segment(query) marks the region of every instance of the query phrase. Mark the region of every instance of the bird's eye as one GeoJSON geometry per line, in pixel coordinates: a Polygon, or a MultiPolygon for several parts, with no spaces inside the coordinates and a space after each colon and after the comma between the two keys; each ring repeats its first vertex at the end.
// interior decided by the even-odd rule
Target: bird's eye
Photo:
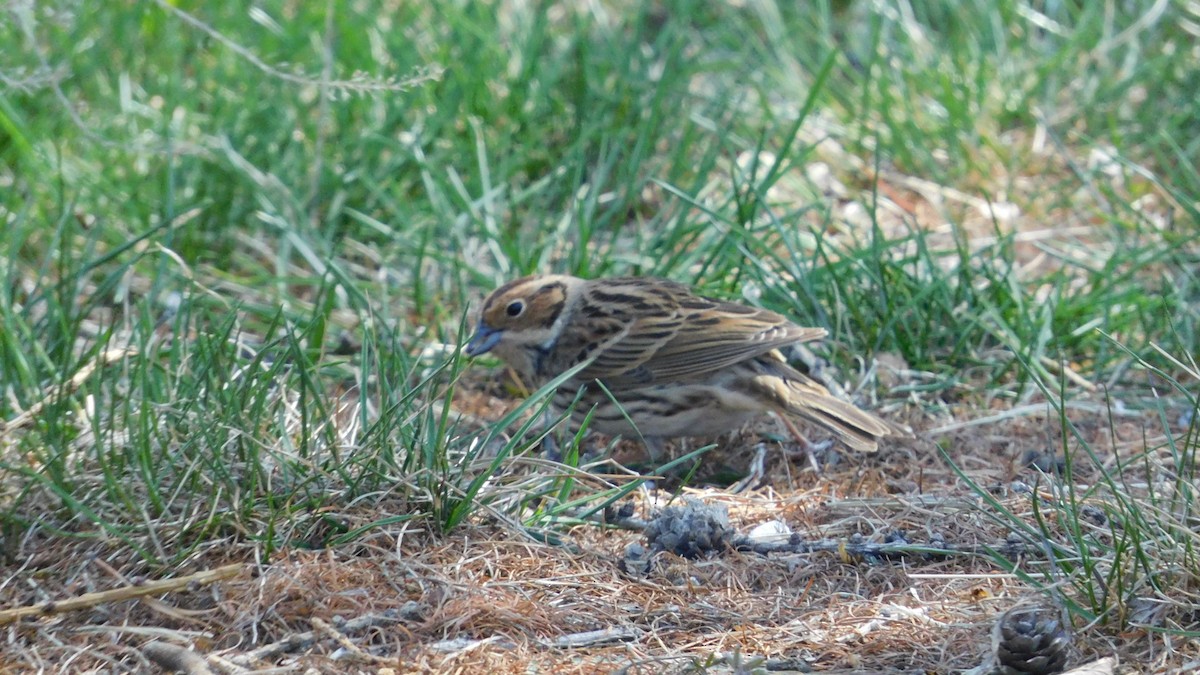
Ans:
{"type": "Polygon", "coordinates": [[[524,311],[525,307],[524,303],[520,300],[516,300],[507,305],[506,310],[506,314],[510,317],[517,317],[524,311]]]}

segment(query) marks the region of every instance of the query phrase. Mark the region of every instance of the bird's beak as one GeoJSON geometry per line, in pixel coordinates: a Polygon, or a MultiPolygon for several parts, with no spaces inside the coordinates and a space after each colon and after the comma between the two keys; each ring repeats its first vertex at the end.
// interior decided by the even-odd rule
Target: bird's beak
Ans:
{"type": "Polygon", "coordinates": [[[500,340],[502,336],[502,331],[489,328],[485,326],[481,323],[478,327],[476,332],[464,349],[466,354],[473,357],[486,353],[493,349],[500,340]]]}

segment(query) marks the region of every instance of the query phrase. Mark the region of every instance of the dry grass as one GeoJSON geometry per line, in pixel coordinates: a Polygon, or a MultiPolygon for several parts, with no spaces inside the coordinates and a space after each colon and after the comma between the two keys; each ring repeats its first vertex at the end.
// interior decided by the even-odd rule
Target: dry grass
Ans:
{"type": "MultiPolygon", "coordinates": [[[[542,672],[673,672],[722,654],[767,657],[779,668],[791,662],[820,670],[955,672],[978,664],[986,654],[991,625],[999,614],[1037,592],[984,555],[864,560],[826,553],[766,557],[732,550],[694,561],[661,552],[645,577],[623,573],[620,564],[626,545],[640,539],[640,532],[581,524],[565,534],[564,545],[547,545],[484,517],[445,536],[413,525],[382,528],[348,546],[325,550],[281,549],[266,564],[248,543],[213,542],[178,571],[182,573],[243,561],[246,570],[235,580],[169,594],[152,601],[118,602],[5,626],[6,669],[82,672],[146,662],[138,649],[152,638],[192,647],[220,663],[237,661],[258,648],[342,619],[383,617],[375,626],[343,635],[360,653],[342,648],[327,625],[314,643],[244,667],[300,670],[309,666],[342,672],[542,672]],[[621,639],[602,644],[556,647],[556,640],[604,629],[621,639]]],[[[740,533],[777,518],[808,540],[879,538],[899,529],[913,542],[926,542],[936,531],[951,545],[998,545],[1006,535],[923,439],[873,457],[853,457],[817,476],[773,450],[766,486],[741,495],[714,488],[687,488],[683,494],[728,507],[731,523],[740,533]]],[[[132,583],[145,571],[108,541],[65,541],[34,530],[16,547],[21,564],[6,573],[0,592],[4,607],[32,604],[132,583]]],[[[993,488],[1006,507],[1032,521],[1028,496],[1010,491],[1011,482],[1037,480],[1019,459],[1027,448],[1042,448],[1057,431],[1041,415],[1023,415],[991,424],[940,432],[956,461],[976,483],[993,488]]],[[[1109,635],[1090,630],[1076,638],[1078,658],[1117,652],[1128,662],[1154,662],[1144,634],[1109,635]]],[[[1139,443],[1146,419],[1125,417],[1112,438],[1085,413],[1071,414],[1097,445],[1122,453],[1139,443]]],[[[366,511],[340,513],[351,525],[389,515],[387,501],[366,511]]],[[[656,508],[647,493],[637,493],[637,515],[648,515],[656,508]]],[[[1171,661],[1182,664],[1197,649],[1176,643],[1171,661]]]]}
{"type": "MultiPolygon", "coordinates": [[[[1200,654],[1192,508],[1154,499],[1166,485],[1190,496],[1196,438],[1167,416],[1188,406],[1167,381],[1196,369],[1184,361],[1195,320],[1193,147],[1175,147],[1194,119],[1161,127],[1163,113],[1140,105],[1150,87],[1182,92],[1175,63],[1196,60],[1191,42],[1150,30],[1167,2],[1113,38],[1108,12],[1076,33],[1023,3],[962,5],[959,51],[892,9],[922,3],[831,3],[870,9],[815,40],[769,14],[775,3],[555,3],[545,26],[524,3],[502,3],[495,26],[469,3],[113,3],[106,13],[49,12],[37,26],[21,2],[11,6],[46,96],[3,100],[0,218],[17,244],[0,252],[0,271],[15,291],[0,306],[0,608],[42,606],[42,615],[0,625],[0,672],[152,672],[148,644],[190,648],[216,672],[547,673],[749,671],[741,666],[764,658],[777,671],[957,673],[983,662],[993,624],[1009,608],[1031,601],[1071,603],[1075,662],[1118,654],[1125,672],[1196,672],[1200,654]],[[857,398],[889,419],[912,427],[876,456],[834,456],[819,475],[767,419],[705,454],[691,487],[676,472],[626,499],[635,517],[651,519],[674,492],[726,508],[739,533],[780,520],[802,541],[835,543],[814,553],[760,555],[731,547],[694,560],[661,551],[645,574],[622,563],[640,530],[555,520],[538,510],[558,496],[545,485],[575,478],[573,498],[633,480],[628,472],[585,474],[528,456],[460,462],[471,429],[485,428],[517,407],[520,391],[481,369],[438,380],[468,298],[507,273],[662,274],[823,322],[835,337],[824,347],[859,371],[839,373],[857,398]],[[63,612],[63,599],[241,564],[237,578],[63,612]],[[1038,547],[1092,541],[1103,560],[1069,570],[1038,547]],[[488,479],[466,521],[448,527],[446,503],[478,474],[488,479]],[[856,542],[944,543],[958,552],[854,555],[856,542]],[[147,65],[88,58],[79,44],[119,55],[130,43],[147,49],[147,65]],[[1146,558],[1102,558],[1143,526],[1146,558]],[[987,551],[1032,531],[1013,570],[987,551]],[[727,489],[760,458],[763,477],[740,494],[727,489]],[[1137,360],[1167,340],[1169,373],[1137,360]],[[1145,522],[1120,520],[1123,508],[1155,514],[1145,522]],[[1104,517],[1072,524],[1077,505],[1104,517]]],[[[619,445],[614,461],[642,460],[642,448],[619,445]]],[[[1191,99],[1163,99],[1172,119],[1191,99]]]]}
{"type": "MultiPolygon", "coordinates": [[[[266,669],[372,672],[645,672],[680,671],[762,657],[778,668],[868,672],[955,672],[978,665],[988,652],[991,625],[1008,608],[1042,595],[1041,589],[1002,569],[985,554],[867,559],[827,553],[770,556],[730,550],[695,561],[660,552],[646,576],[624,573],[620,564],[626,546],[642,538],[638,531],[580,525],[563,534],[563,545],[542,544],[511,523],[482,515],[447,535],[427,530],[421,520],[375,529],[350,544],[326,550],[282,549],[270,555],[238,536],[210,539],[176,572],[180,575],[240,561],[246,570],[235,580],[173,593],[153,600],[130,600],[3,626],[7,649],[0,670],[75,672],[152,668],[142,650],[151,639],[194,648],[217,670],[266,669]],[[314,638],[292,649],[261,650],[312,631],[314,638]],[[373,619],[367,628],[340,633],[338,620],[373,619]],[[581,635],[606,630],[611,639],[593,644],[581,635]]],[[[965,549],[1002,546],[1008,531],[938,454],[939,444],[972,482],[994,493],[1006,509],[1030,524],[1037,521],[1025,485],[1051,480],[1028,466],[1029,454],[1054,454],[1064,433],[1056,411],[1035,389],[1019,397],[996,392],[968,373],[959,387],[931,400],[914,393],[886,403],[884,415],[914,428],[916,438],[894,442],[877,456],[844,456],[817,476],[801,455],[786,455],[772,439],[770,420],[737,435],[706,455],[698,477],[742,476],[758,448],[766,447],[765,476],[750,493],[734,494],[720,488],[683,488],[683,494],[727,506],[734,528],[743,533],[766,521],[781,520],[806,540],[881,540],[894,531],[919,544],[936,536],[965,549]]],[[[34,527],[8,546],[9,569],[0,581],[0,604],[7,607],[30,605],[136,583],[146,570],[135,554],[112,539],[67,539],[34,527]]],[[[1130,412],[1066,365],[1064,375],[1074,389],[1065,410],[1073,426],[1109,468],[1165,443],[1161,425],[1152,413],[1130,412]]],[[[1160,672],[1200,658],[1200,647],[1191,642],[1150,640],[1143,630],[1118,634],[1076,625],[1076,660],[1118,653],[1134,672],[1160,672]]],[[[516,406],[515,388],[477,371],[459,382],[454,411],[477,424],[497,419],[516,406]]],[[[1022,263],[1030,274],[1048,261],[1048,247],[1075,247],[1087,232],[1026,229],[1018,238],[1022,263]]],[[[903,361],[884,353],[876,367],[856,378],[865,391],[913,388],[926,374],[908,370],[903,361]]],[[[411,505],[385,499],[367,507],[341,509],[335,514],[346,530],[407,513],[411,505]]],[[[897,213],[935,221],[930,194],[912,193],[897,213]]],[[[636,493],[636,514],[649,519],[670,495],[636,493]]],[[[521,476],[546,465],[516,461],[516,474],[497,481],[500,490],[522,488],[521,476]]],[[[629,442],[616,448],[616,460],[640,459],[641,448],[629,442]]],[[[1098,467],[1080,464],[1072,477],[1084,484],[1095,479],[1098,467]]],[[[982,225],[972,242],[989,237],[982,225]]]]}

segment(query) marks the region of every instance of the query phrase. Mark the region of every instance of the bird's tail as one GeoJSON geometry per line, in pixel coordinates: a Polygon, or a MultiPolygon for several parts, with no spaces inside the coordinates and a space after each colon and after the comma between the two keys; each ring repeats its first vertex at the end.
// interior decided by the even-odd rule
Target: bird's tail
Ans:
{"type": "Polygon", "coordinates": [[[799,417],[813,422],[831,431],[849,448],[862,452],[874,452],[878,450],[878,440],[885,437],[903,435],[903,430],[835,396],[819,383],[782,362],[776,362],[763,359],[757,363],[763,368],[761,374],[754,378],[756,385],[766,390],[779,412],[785,415],[799,417]]]}

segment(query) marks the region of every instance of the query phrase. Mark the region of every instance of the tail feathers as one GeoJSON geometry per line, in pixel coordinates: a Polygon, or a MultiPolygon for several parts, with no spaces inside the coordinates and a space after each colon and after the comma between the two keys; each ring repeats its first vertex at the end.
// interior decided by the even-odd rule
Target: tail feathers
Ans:
{"type": "MultiPolygon", "coordinates": [[[[871,414],[861,410],[851,404],[834,397],[826,391],[823,395],[806,387],[804,391],[797,391],[791,398],[785,412],[812,421],[834,432],[843,443],[853,450],[861,452],[876,452],[878,448],[878,439],[896,434],[893,427],[871,414]]],[[[793,382],[791,389],[798,389],[793,382]]]]}
{"type": "Polygon", "coordinates": [[[781,414],[799,417],[816,423],[835,433],[842,442],[851,449],[862,452],[874,452],[878,450],[878,439],[902,434],[899,429],[875,416],[858,408],[852,404],[834,396],[824,387],[810,378],[782,364],[767,363],[770,373],[767,377],[754,377],[755,384],[774,401],[781,414]]]}

